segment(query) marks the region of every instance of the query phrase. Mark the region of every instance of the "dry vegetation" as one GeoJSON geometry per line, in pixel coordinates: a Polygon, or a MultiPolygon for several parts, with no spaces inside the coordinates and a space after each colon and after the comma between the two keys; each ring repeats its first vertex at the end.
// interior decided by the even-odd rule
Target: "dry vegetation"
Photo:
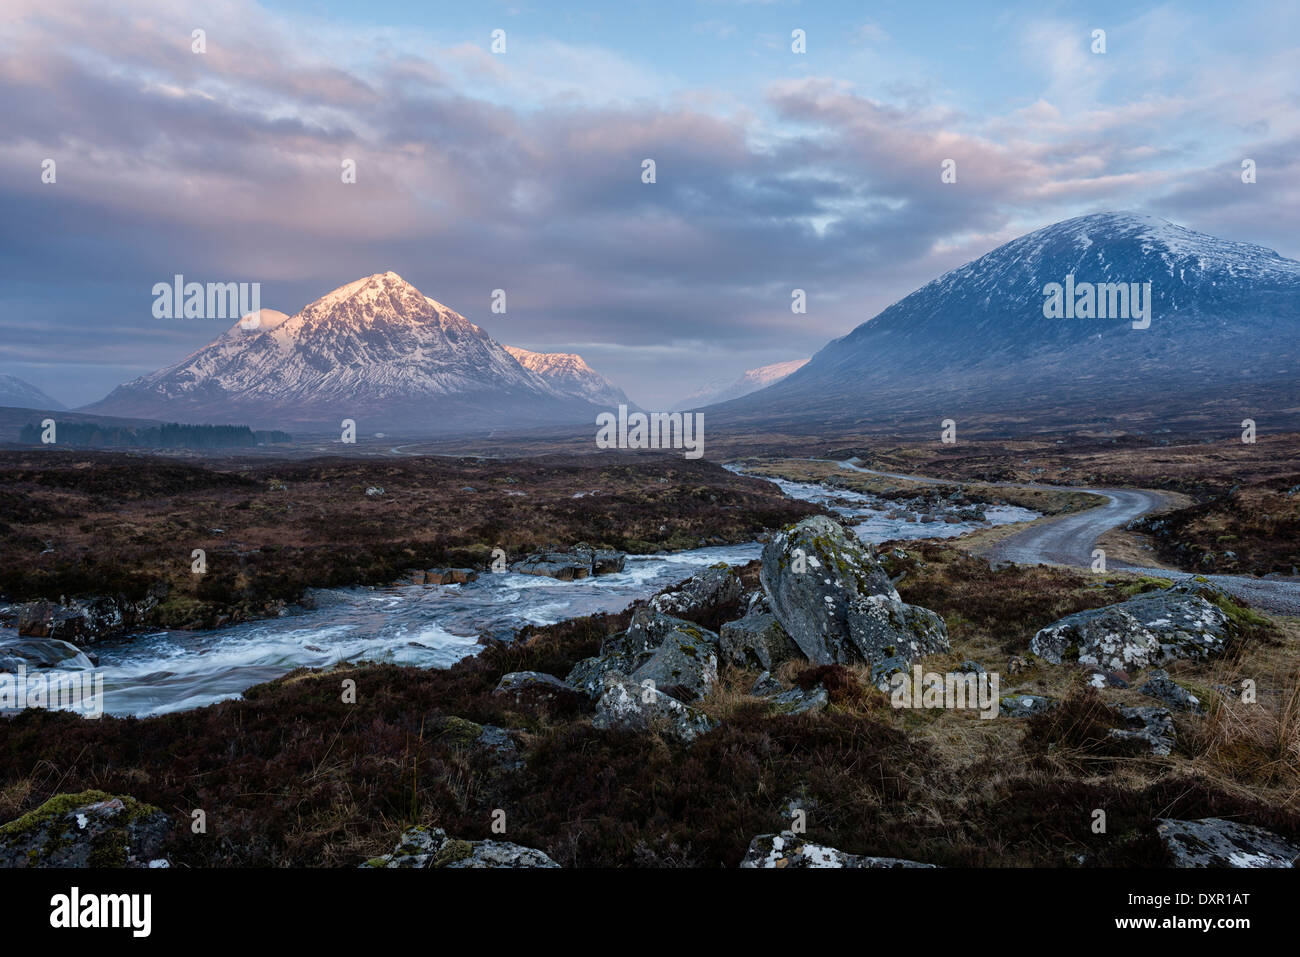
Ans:
{"type": "MultiPolygon", "coordinates": [[[[1123,576],[1099,577],[1047,567],[997,569],[942,544],[916,543],[885,553],[906,600],[931,606],[945,615],[953,637],[952,653],[926,660],[931,671],[971,658],[1002,675],[1003,691],[1031,691],[1061,698],[1061,707],[1036,719],[980,719],[974,711],[895,711],[858,668],[783,668],[790,681],[827,686],[833,704],[822,714],[781,717],[747,693],[755,674],[729,670],[704,707],[724,723],[689,747],[657,735],[596,730],[583,715],[518,712],[490,694],[502,673],[526,669],[564,675],[577,660],[595,653],[603,637],[626,627],[629,612],[533,630],[444,671],[361,665],[328,673],[300,672],[251,690],[243,700],[158,718],[87,722],[65,714],[27,711],[0,729],[0,800],[6,817],[26,811],[57,792],[94,788],[130,794],[171,811],[178,822],[171,854],[177,865],[352,865],[389,849],[405,824],[428,822],[464,838],[488,838],[491,808],[506,809],[509,840],[545,850],[564,865],[735,866],[752,837],[788,826],[790,801],[807,812],[810,838],[851,852],[898,856],[952,866],[1146,866],[1166,863],[1154,818],[1228,816],[1300,837],[1300,721],[1295,663],[1300,622],[1270,623],[1239,609],[1252,633],[1223,661],[1170,669],[1211,706],[1207,717],[1178,716],[1178,750],[1161,759],[1105,739],[1116,722],[1105,702],[1155,703],[1132,690],[1092,690],[1077,669],[1040,664],[1015,678],[1005,673],[1009,654],[1025,655],[1033,631],[1066,613],[1123,599],[1162,583],[1123,576]],[[470,745],[476,731],[467,721],[517,728],[523,766],[507,773],[492,755],[470,745]],[[1257,681],[1258,705],[1244,705],[1214,688],[1239,686],[1245,677],[1257,681]],[[194,807],[208,811],[209,834],[193,835],[183,824],[194,807]],[[358,704],[340,702],[340,680],[357,680],[358,704]],[[1107,811],[1107,834],[1092,833],[1093,810],[1107,811]]],[[[756,567],[743,573],[752,588],[756,567]]]]}
{"type": "Polygon", "coordinates": [[[11,601],[119,594],[134,602],[163,582],[167,595],[147,623],[173,627],[207,627],[274,612],[308,588],[390,583],[409,567],[485,566],[493,548],[504,548],[511,561],[547,544],[588,544],[641,553],[751,540],[763,531],[818,511],[780,495],[769,483],[737,476],[711,463],[666,455],[612,455],[514,460],[413,458],[270,461],[264,458],[185,462],[153,456],[43,450],[0,453],[0,596],[11,601]],[[191,574],[192,549],[206,550],[208,573],[191,574]]]}

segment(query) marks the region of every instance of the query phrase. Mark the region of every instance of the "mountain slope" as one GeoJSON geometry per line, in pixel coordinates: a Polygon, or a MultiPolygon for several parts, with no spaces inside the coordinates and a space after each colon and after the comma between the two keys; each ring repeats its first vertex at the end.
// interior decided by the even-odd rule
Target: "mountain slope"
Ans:
{"type": "Polygon", "coordinates": [[[0,373],[0,407],[11,407],[44,410],[62,410],[66,407],[40,390],[40,389],[15,376],[0,373]]]}
{"type": "Polygon", "coordinates": [[[1146,429],[1199,424],[1228,431],[1238,428],[1241,415],[1275,416],[1276,423],[1300,421],[1300,392],[1295,371],[1300,363],[1300,264],[1260,246],[1222,240],[1142,214],[1104,213],[1064,221],[1020,237],[922,287],[822,349],[803,369],[770,387],[712,409],[714,425],[800,422],[892,428],[921,423],[936,432],[943,417],[1012,432],[1067,424],[1146,429]],[[1077,283],[1151,283],[1150,328],[1136,329],[1127,318],[1045,318],[1045,283],[1063,284],[1071,273],[1077,283]]]}
{"type": "Polygon", "coordinates": [[[558,394],[543,378],[525,368],[482,329],[449,308],[429,298],[393,272],[372,275],[335,289],[289,318],[265,309],[260,324],[242,320],[209,344],[174,365],[124,385],[85,409],[100,413],[168,418],[194,422],[237,422],[258,425],[337,428],[342,418],[354,418],[363,432],[378,428],[438,433],[561,422],[595,421],[591,403],[558,394]]]}
{"type": "Polygon", "coordinates": [[[558,394],[565,397],[580,399],[600,406],[614,406],[630,403],[625,393],[589,366],[580,355],[565,353],[540,353],[512,346],[505,346],[506,351],[526,369],[538,375],[558,394]]]}
{"type": "Polygon", "coordinates": [[[695,409],[741,397],[770,385],[790,375],[805,365],[810,360],[806,358],[771,364],[747,371],[735,380],[711,384],[690,394],[675,406],[675,410],[695,409]]]}

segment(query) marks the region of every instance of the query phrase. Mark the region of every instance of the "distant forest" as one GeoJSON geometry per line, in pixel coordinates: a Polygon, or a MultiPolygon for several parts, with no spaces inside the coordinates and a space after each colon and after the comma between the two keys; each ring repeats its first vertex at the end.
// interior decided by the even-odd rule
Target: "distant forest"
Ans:
{"type": "MultiPolygon", "coordinates": [[[[293,436],[281,431],[254,431],[246,426],[185,425],[174,423],[151,427],[136,428],[79,422],[63,422],[55,420],[55,445],[106,447],[189,448],[204,449],[241,447],[290,442],[293,436]]],[[[43,430],[39,425],[27,424],[21,431],[20,442],[27,444],[41,444],[43,430]]]]}

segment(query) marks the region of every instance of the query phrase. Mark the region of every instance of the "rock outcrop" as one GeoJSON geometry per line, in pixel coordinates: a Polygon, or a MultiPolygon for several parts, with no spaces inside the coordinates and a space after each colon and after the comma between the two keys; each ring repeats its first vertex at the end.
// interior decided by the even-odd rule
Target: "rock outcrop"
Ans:
{"type": "Polygon", "coordinates": [[[930,610],[903,603],[884,569],[878,564],[870,550],[857,541],[837,523],[823,516],[814,516],[780,532],[763,549],[760,579],[775,617],[805,657],[814,664],[874,662],[897,656],[910,660],[949,649],[947,630],[942,618],[930,610]]]}
{"type": "Polygon", "coordinates": [[[682,619],[707,625],[737,606],[743,593],[743,586],[737,571],[723,562],[702,570],[685,581],[656,595],[649,603],[651,610],[682,619]]]}
{"type": "Polygon", "coordinates": [[[76,868],[97,867],[166,867],[170,864],[160,853],[171,826],[168,816],[161,810],[126,796],[116,796],[98,791],[86,791],[81,793],[56,795],[34,810],[0,828],[0,867],[76,868]]]}
{"type": "Polygon", "coordinates": [[[742,618],[723,624],[719,632],[719,651],[723,661],[735,667],[769,670],[788,660],[804,659],[803,653],[790,637],[772,612],[766,595],[760,592],[754,596],[742,618]]]}
{"type": "Polygon", "coordinates": [[[80,646],[102,639],[119,636],[131,630],[139,617],[156,603],[152,598],[138,604],[119,596],[115,598],[101,597],[69,600],[65,603],[42,601],[25,603],[19,607],[17,629],[20,636],[62,640],[80,646]]]}
{"type": "Polygon", "coordinates": [[[556,713],[571,713],[583,709],[590,701],[582,691],[551,675],[538,672],[528,671],[510,673],[503,675],[494,691],[494,696],[507,699],[516,706],[529,711],[546,711],[556,713]]]}

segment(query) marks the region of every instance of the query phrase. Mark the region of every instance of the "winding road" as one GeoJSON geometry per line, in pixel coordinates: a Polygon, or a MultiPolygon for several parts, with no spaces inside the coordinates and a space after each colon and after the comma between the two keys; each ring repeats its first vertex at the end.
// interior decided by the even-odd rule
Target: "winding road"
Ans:
{"type": "MultiPolygon", "coordinates": [[[[1084,511],[1039,519],[980,550],[980,554],[994,562],[1011,562],[1019,564],[1053,564],[1090,568],[1093,561],[1092,552],[1101,535],[1165,505],[1167,496],[1153,490],[1077,488],[1072,486],[1068,489],[1105,497],[1106,503],[1084,511]]],[[[1287,615],[1300,615],[1300,579],[1276,577],[1263,578],[1212,574],[1204,576],[1224,591],[1245,599],[1255,608],[1287,615]]],[[[844,469],[872,475],[925,484],[956,485],[957,481],[878,471],[841,461],[832,463],[844,469]]],[[[1162,568],[1110,562],[1111,569],[1144,573],[1175,580],[1192,577],[1190,573],[1162,568]]],[[[999,482],[986,484],[1009,488],[1062,490],[1063,486],[999,482]]]]}

